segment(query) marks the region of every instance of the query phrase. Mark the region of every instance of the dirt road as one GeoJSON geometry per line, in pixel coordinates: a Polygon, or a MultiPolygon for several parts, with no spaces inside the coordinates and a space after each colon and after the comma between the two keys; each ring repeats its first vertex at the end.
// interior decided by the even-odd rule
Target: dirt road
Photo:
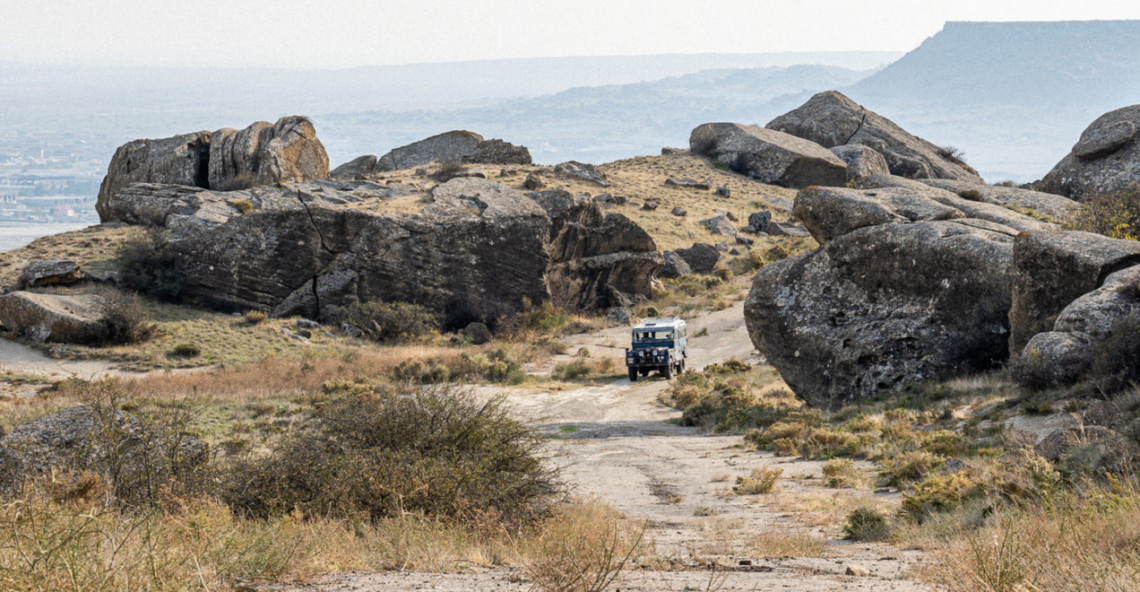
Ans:
{"type": "MultiPolygon", "coordinates": [[[[911,592],[928,589],[905,577],[920,555],[884,545],[854,544],[841,540],[836,524],[854,504],[890,502],[868,491],[826,489],[820,484],[821,463],[783,459],[742,449],[740,436],[708,436],[672,422],[680,413],[659,403],[658,397],[669,385],[656,375],[635,384],[624,378],[602,386],[542,393],[507,390],[499,393],[524,418],[552,437],[551,457],[578,495],[599,497],[645,525],[659,557],[673,558],[680,569],[672,571],[632,570],[614,587],[623,591],[676,590],[707,590],[711,580],[710,561],[722,566],[723,579],[714,590],[865,590],[911,592]],[[779,466],[784,472],[776,494],[740,496],[731,493],[734,477],[746,475],[755,467],[779,466]],[[773,545],[788,536],[812,537],[822,548],[811,557],[772,555],[773,545]],[[849,566],[868,570],[871,575],[860,577],[845,575],[849,566]]],[[[528,590],[525,575],[517,570],[495,569],[453,574],[397,573],[340,574],[301,589],[332,592],[398,590],[478,591],[528,590]]],[[[691,369],[733,358],[762,365],[743,324],[743,303],[731,307],[690,321],[690,336],[708,327],[708,336],[691,339],[691,369]]],[[[627,327],[567,338],[570,354],[585,346],[593,357],[612,356],[624,364],[624,348],[630,336],[627,327]]]]}

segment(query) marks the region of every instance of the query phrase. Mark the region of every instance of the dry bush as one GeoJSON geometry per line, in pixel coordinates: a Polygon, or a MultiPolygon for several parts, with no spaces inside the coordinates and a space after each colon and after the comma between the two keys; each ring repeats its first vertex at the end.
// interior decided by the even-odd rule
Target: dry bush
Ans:
{"type": "Polygon", "coordinates": [[[1082,201],[1082,206],[1066,224],[1069,229],[1091,232],[1118,239],[1135,240],[1140,239],[1140,185],[1135,185],[1118,191],[1088,195],[1082,201]]]}
{"type": "Polygon", "coordinates": [[[439,161],[439,165],[433,176],[441,183],[446,182],[463,174],[467,169],[460,160],[448,158],[439,161]]]}
{"type": "Polygon", "coordinates": [[[145,341],[154,335],[156,328],[149,320],[138,297],[133,294],[115,290],[105,290],[99,296],[98,312],[105,328],[105,343],[110,344],[131,344],[145,341]]]}
{"type": "Polygon", "coordinates": [[[862,475],[855,466],[854,462],[849,459],[832,459],[823,464],[822,471],[825,481],[825,485],[830,488],[858,487],[863,481],[862,475]]]}
{"type": "Polygon", "coordinates": [[[556,500],[560,488],[555,471],[544,464],[539,456],[542,440],[509,414],[499,401],[481,402],[466,392],[447,386],[434,385],[407,391],[386,390],[336,394],[314,410],[304,428],[286,436],[265,456],[252,456],[235,462],[221,495],[237,512],[254,517],[281,516],[295,510],[326,517],[364,516],[375,520],[411,512],[427,516],[468,522],[491,510],[515,523],[524,524],[544,514],[556,500]]]}
{"type": "Polygon", "coordinates": [[[758,556],[766,558],[803,557],[821,557],[826,556],[827,542],[822,539],[800,531],[794,531],[770,530],[750,540],[748,546],[749,550],[758,556]]]}
{"type": "Polygon", "coordinates": [[[627,564],[639,551],[645,528],[629,523],[608,506],[595,501],[562,508],[543,525],[542,531],[526,544],[523,552],[526,569],[537,589],[547,592],[600,592],[609,588],[619,576],[627,564]]]}
{"type": "Polygon", "coordinates": [[[963,528],[932,555],[923,575],[933,583],[953,592],[1019,592],[1025,590],[1125,592],[1135,590],[1140,568],[1140,500],[1133,488],[1118,485],[1113,489],[1086,492],[1083,496],[1071,496],[1052,504],[1001,507],[990,516],[981,528],[963,528]]]}
{"type": "Polygon", "coordinates": [[[737,495],[752,495],[773,493],[779,479],[783,473],[783,469],[779,467],[766,467],[764,468],[754,468],[748,477],[737,477],[736,485],[732,488],[737,495]]]}
{"type": "Polygon", "coordinates": [[[259,310],[250,310],[243,317],[246,322],[251,325],[257,325],[268,319],[268,314],[259,310]]]}
{"type": "Polygon", "coordinates": [[[891,529],[886,517],[878,511],[872,508],[863,506],[852,510],[848,515],[844,530],[844,534],[847,539],[864,542],[887,541],[891,535],[891,529]]]}

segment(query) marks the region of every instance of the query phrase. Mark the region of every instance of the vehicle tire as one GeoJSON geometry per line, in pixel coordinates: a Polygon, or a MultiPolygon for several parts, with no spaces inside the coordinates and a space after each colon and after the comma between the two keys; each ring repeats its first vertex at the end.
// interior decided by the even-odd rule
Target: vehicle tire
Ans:
{"type": "Polygon", "coordinates": [[[629,376],[629,380],[635,384],[638,380],[638,370],[635,368],[629,368],[628,371],[629,376]]]}
{"type": "Polygon", "coordinates": [[[684,374],[686,369],[686,364],[684,359],[682,359],[679,364],[677,374],[680,375],[684,374]]]}
{"type": "Polygon", "coordinates": [[[673,364],[671,363],[665,366],[663,370],[663,374],[666,380],[669,380],[673,378],[673,364]]]}

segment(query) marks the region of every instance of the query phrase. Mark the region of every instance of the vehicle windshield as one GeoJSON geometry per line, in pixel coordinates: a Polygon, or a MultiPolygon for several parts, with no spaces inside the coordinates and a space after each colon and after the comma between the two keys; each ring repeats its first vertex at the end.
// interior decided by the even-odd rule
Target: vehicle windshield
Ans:
{"type": "Polygon", "coordinates": [[[633,345],[656,344],[666,342],[671,342],[673,339],[673,331],[669,330],[659,330],[655,331],[635,331],[633,334],[633,345]]]}

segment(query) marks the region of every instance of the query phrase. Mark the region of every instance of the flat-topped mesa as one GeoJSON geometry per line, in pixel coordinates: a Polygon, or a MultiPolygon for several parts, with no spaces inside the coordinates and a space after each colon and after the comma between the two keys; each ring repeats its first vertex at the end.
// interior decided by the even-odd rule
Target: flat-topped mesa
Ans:
{"type": "Polygon", "coordinates": [[[1015,237],[1024,230],[1055,230],[1054,225],[998,206],[967,200],[949,192],[904,178],[879,179],[885,187],[862,189],[811,187],[798,193],[793,212],[821,245],[817,251],[768,265],[757,274],[745,305],[746,322],[754,344],[778,371],[794,392],[812,405],[835,408],[925,380],[939,380],[988,369],[1008,357],[1009,316],[1014,275],[1013,254],[1015,237]]]}
{"type": "Polygon", "coordinates": [[[864,107],[837,91],[828,91],[817,94],[802,106],[771,121],[766,127],[811,141],[828,148],[849,145],[863,145],[876,151],[885,158],[891,174],[908,178],[930,178],[953,179],[975,183],[984,182],[975,170],[946,150],[907,132],[892,121],[864,107]]]}
{"type": "Polygon", "coordinates": [[[1107,113],[1096,120],[1084,132],[1069,154],[1062,159],[1037,185],[1038,189],[1082,201],[1094,195],[1114,192],[1140,186],[1140,109],[1140,105],[1134,105],[1107,113]]]}
{"type": "Polygon", "coordinates": [[[811,185],[842,186],[847,182],[848,173],[846,163],[829,150],[813,142],[773,130],[735,123],[709,123],[698,126],[691,132],[690,145],[693,154],[703,156],[725,164],[735,172],[752,177],[764,183],[796,188],[803,188],[811,185]]]}
{"type": "Polygon", "coordinates": [[[394,184],[328,180],[279,184],[223,193],[182,186],[134,184],[121,191],[113,214],[120,220],[164,226],[170,233],[170,246],[179,256],[185,294],[226,310],[267,310],[276,315],[298,314],[315,318],[335,316],[337,309],[361,301],[401,301],[419,304],[448,315],[457,310],[494,314],[520,310],[526,301],[537,303],[552,300],[581,308],[608,308],[610,288],[634,296],[648,296],[652,276],[663,263],[647,234],[620,214],[604,214],[593,201],[553,214],[536,200],[506,186],[483,179],[455,179],[425,192],[394,184]]]}
{"type": "Polygon", "coordinates": [[[258,122],[242,130],[224,129],[213,132],[204,131],[161,139],[137,139],[118,148],[108,168],[108,172],[101,185],[96,206],[102,222],[120,221],[114,213],[118,209],[114,204],[120,191],[133,183],[155,183],[224,191],[242,189],[284,181],[299,182],[329,177],[329,160],[310,120],[300,116],[281,117],[276,123],[258,122]]]}

